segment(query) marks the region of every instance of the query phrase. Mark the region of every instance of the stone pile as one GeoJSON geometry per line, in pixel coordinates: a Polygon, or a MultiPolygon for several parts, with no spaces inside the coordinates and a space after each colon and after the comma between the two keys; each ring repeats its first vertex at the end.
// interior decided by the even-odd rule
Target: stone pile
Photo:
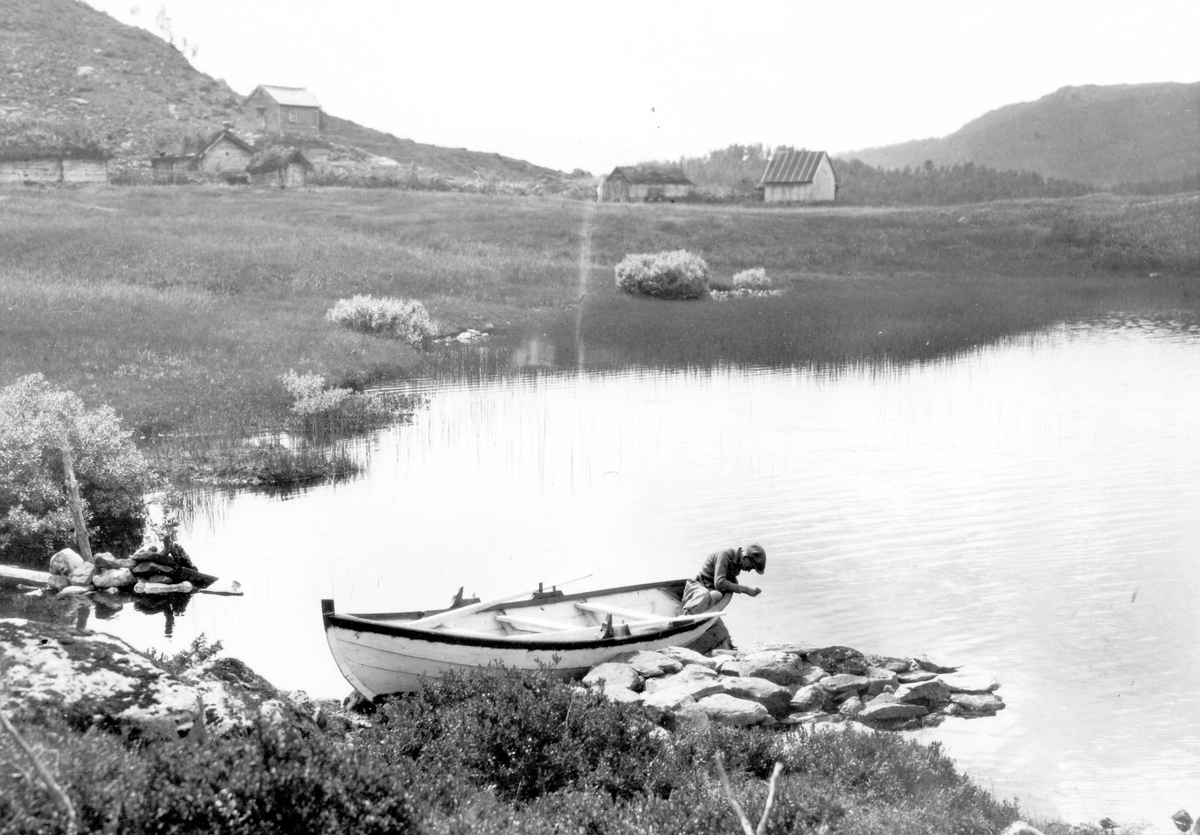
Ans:
{"type": "Polygon", "coordinates": [[[62,595],[85,594],[98,591],[114,595],[123,592],[138,594],[187,594],[212,583],[217,578],[197,572],[191,561],[178,545],[165,549],[156,545],[140,549],[128,558],[116,558],[110,553],[96,554],[91,562],[86,561],[76,552],[68,547],[51,556],[49,567],[49,585],[62,595]]]}
{"type": "Polygon", "coordinates": [[[940,663],[927,657],[899,658],[870,655],[842,646],[817,647],[800,644],[761,645],[745,652],[717,649],[707,655],[677,647],[621,654],[593,668],[583,680],[587,687],[599,688],[612,701],[640,704],[649,717],[666,726],[692,721],[737,725],[802,725],[851,720],[879,729],[906,730],[939,724],[947,717],[973,717],[993,715],[1006,706],[995,691],[1000,684],[986,675],[960,671],[959,667],[940,663]]]}

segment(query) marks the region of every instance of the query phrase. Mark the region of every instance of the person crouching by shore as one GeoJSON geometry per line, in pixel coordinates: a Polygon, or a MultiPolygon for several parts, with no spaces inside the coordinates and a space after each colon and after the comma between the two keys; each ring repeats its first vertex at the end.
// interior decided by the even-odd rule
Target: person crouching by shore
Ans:
{"type": "Polygon", "coordinates": [[[766,554],[762,546],[757,543],[712,553],[706,558],[698,575],[686,583],[683,596],[682,614],[691,615],[704,613],[721,601],[726,594],[742,593],[753,597],[762,593],[760,588],[737,584],[740,572],[754,570],[761,575],[765,572],[766,554]]]}

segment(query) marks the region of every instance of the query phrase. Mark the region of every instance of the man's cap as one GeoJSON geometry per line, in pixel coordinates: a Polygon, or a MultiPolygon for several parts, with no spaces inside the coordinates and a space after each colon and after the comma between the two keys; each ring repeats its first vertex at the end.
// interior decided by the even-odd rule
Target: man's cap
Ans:
{"type": "Polygon", "coordinates": [[[766,558],[765,551],[761,545],[756,543],[748,546],[743,550],[749,560],[754,570],[761,574],[765,572],[766,558]]]}

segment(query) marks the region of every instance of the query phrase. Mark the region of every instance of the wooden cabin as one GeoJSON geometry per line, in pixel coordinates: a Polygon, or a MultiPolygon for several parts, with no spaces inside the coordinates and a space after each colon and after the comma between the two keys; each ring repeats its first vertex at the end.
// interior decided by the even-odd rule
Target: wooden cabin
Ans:
{"type": "Polygon", "coordinates": [[[602,178],[598,188],[598,199],[602,202],[650,202],[684,200],[693,196],[695,185],[683,174],[682,167],[643,166],[618,166],[608,175],[602,178]]]}
{"type": "Polygon", "coordinates": [[[253,147],[226,129],[219,132],[207,139],[204,145],[198,152],[173,155],[162,153],[150,160],[154,182],[172,184],[218,178],[228,180],[236,179],[238,175],[243,175],[254,154],[253,147]]]}
{"type": "Polygon", "coordinates": [[[252,184],[283,188],[306,187],[308,174],[314,168],[300,150],[292,148],[273,148],[257,154],[246,168],[252,184]]]}
{"type": "Polygon", "coordinates": [[[320,134],[320,105],[316,97],[304,89],[260,84],[244,101],[244,105],[252,108],[256,116],[256,130],[269,133],[287,133],[320,134]]]}
{"type": "Polygon", "coordinates": [[[759,186],[764,189],[764,201],[769,203],[790,202],[812,202],[835,201],[837,188],[836,178],[830,159],[824,151],[779,151],[770,159],[759,186]]]}
{"type": "Polygon", "coordinates": [[[56,128],[33,124],[23,126],[0,137],[0,183],[38,183],[51,184],[106,183],[110,180],[108,168],[111,152],[77,130],[56,128]]]}

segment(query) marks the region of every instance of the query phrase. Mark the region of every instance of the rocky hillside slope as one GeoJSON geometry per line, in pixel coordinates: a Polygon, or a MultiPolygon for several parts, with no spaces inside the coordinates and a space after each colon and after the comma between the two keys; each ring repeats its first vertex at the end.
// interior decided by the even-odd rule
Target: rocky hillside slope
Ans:
{"type": "MultiPolygon", "coordinates": [[[[77,0],[0,0],[0,129],[33,121],[84,128],[114,152],[113,166],[118,175],[147,171],[149,157],[160,152],[175,153],[229,124],[243,138],[254,141],[252,114],[241,106],[246,94],[194,69],[180,51],[148,31],[125,25],[77,0]]],[[[327,164],[346,178],[396,177],[397,169],[410,179],[452,181],[458,184],[519,183],[536,190],[553,190],[561,185],[562,173],[523,161],[488,153],[423,145],[326,114],[322,140],[311,144],[317,165],[327,164]]]]}
{"type": "Polygon", "coordinates": [[[841,159],[855,159],[884,168],[920,167],[928,159],[938,167],[970,162],[1001,170],[1032,170],[1044,176],[1083,182],[1103,187],[1126,183],[1176,180],[1200,177],[1200,82],[1102,86],[1065,87],[1034,102],[1012,104],[987,113],[949,136],[837,154],[841,159]]]}

